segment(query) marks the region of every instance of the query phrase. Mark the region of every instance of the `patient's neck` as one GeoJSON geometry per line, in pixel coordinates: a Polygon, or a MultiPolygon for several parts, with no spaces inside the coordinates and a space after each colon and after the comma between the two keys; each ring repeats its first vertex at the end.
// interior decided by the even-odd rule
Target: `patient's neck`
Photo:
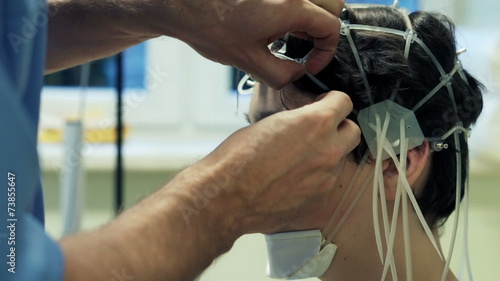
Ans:
{"type": "MultiPolygon", "coordinates": [[[[381,280],[383,267],[377,248],[372,216],[371,190],[367,190],[346,222],[335,236],[332,242],[338,246],[336,254],[331,266],[320,279],[325,281],[342,280],[358,281],[381,280]]],[[[408,218],[409,222],[413,280],[440,280],[445,264],[430,241],[426,234],[410,204],[408,204],[409,208],[408,218]]],[[[407,280],[406,271],[402,216],[400,211],[393,250],[397,280],[407,280]]],[[[386,250],[385,235],[382,229],[381,235],[385,260],[386,250]]],[[[450,271],[447,277],[446,281],[455,281],[456,279],[450,271]]],[[[385,280],[393,280],[392,273],[389,269],[385,280]]],[[[388,213],[392,214],[393,207],[388,203],[388,213]]],[[[438,237],[434,232],[434,237],[440,248],[438,237]]]]}

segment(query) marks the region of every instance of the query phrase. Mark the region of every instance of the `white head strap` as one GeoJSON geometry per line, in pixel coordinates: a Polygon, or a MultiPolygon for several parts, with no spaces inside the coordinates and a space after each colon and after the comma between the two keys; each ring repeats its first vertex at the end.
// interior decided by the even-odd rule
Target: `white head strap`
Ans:
{"type": "MultiPolygon", "coordinates": [[[[408,13],[400,9],[408,30],[404,31],[388,28],[358,24],[352,24],[347,21],[341,21],[341,35],[346,37],[370,100],[370,106],[361,110],[358,115],[358,121],[372,156],[375,160],[375,168],[373,181],[373,217],[376,241],[380,259],[384,266],[382,276],[383,281],[391,268],[392,280],[398,280],[393,252],[400,204],[403,216],[403,231],[406,267],[406,280],[412,281],[412,268],[407,200],[411,204],[424,230],[439,256],[443,258],[433,234],[426,222],[412,189],[406,177],[406,162],[408,150],[420,145],[425,141],[431,142],[432,150],[436,152],[447,148],[446,139],[453,134],[457,160],[456,197],[456,214],[452,242],[441,280],[446,279],[453,250],[457,226],[461,193],[462,166],[459,134],[469,131],[460,123],[439,138],[425,138],[415,116],[414,112],[420,108],[446,85],[455,115],[457,108],[451,82],[456,72],[467,84],[467,79],[458,59],[451,71],[447,73],[434,55],[413,29],[408,13]],[[374,105],[368,80],[366,76],[360,55],[354,43],[352,31],[372,31],[402,36],[405,40],[404,57],[409,58],[412,44],[416,43],[425,52],[441,75],[439,83],[419,102],[410,110],[395,103],[394,100],[401,85],[401,80],[397,80],[390,99],[374,105]],[[381,165],[383,159],[389,158],[394,162],[399,174],[395,203],[391,223],[389,219],[385,198],[385,190],[381,165]],[[385,241],[382,243],[382,227],[385,234],[385,241]],[[379,203],[382,217],[380,223],[379,212],[379,203]]],[[[322,234],[317,230],[275,234],[266,237],[269,255],[268,274],[273,277],[291,279],[320,276],[328,267],[333,259],[336,247],[331,242],[365,190],[371,178],[364,180],[357,194],[343,215],[339,218],[340,211],[345,203],[351,189],[347,188],[322,234]],[[329,234],[325,240],[323,234],[329,234]]],[[[285,56],[284,46],[278,44],[277,50],[271,50],[278,58],[294,60],[299,63],[304,63],[308,55],[300,59],[293,59],[285,56]]],[[[349,185],[353,185],[368,157],[368,152],[363,158],[349,185]]],[[[324,90],[329,89],[314,76],[307,74],[309,78],[324,90]]],[[[349,5],[353,8],[362,7],[367,5],[349,5]]],[[[394,1],[393,7],[398,7],[399,1],[394,1]]]]}

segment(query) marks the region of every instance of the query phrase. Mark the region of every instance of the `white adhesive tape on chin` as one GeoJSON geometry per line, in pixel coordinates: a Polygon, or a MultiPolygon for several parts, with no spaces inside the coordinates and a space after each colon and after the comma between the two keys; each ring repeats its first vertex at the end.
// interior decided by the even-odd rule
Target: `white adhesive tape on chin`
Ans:
{"type": "Polygon", "coordinates": [[[300,231],[281,233],[266,235],[266,239],[268,255],[267,275],[272,278],[283,279],[300,279],[314,277],[318,277],[324,274],[329,267],[333,259],[336,252],[337,246],[326,241],[318,228],[314,230],[300,231]]]}

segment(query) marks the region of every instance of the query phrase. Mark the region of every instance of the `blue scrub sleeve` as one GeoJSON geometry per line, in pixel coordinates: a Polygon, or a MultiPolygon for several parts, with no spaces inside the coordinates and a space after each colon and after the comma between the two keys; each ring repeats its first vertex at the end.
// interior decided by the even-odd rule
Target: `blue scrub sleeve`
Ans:
{"type": "Polygon", "coordinates": [[[43,223],[43,197],[41,192],[40,171],[37,153],[37,129],[44,64],[47,22],[49,17],[44,0],[0,0],[0,280],[23,280],[57,281],[63,279],[64,269],[63,256],[60,247],[45,233],[43,223]]]}

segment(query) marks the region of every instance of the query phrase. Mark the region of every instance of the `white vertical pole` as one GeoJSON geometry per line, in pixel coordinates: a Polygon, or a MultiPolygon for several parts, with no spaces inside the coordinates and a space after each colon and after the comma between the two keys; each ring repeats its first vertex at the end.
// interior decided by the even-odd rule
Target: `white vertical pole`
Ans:
{"type": "Polygon", "coordinates": [[[61,171],[60,182],[60,188],[61,194],[60,201],[63,220],[63,236],[66,236],[76,232],[80,229],[84,198],[84,193],[83,174],[81,154],[82,149],[83,131],[83,126],[81,121],[68,121],[65,126],[64,157],[64,164],[61,171]]]}

